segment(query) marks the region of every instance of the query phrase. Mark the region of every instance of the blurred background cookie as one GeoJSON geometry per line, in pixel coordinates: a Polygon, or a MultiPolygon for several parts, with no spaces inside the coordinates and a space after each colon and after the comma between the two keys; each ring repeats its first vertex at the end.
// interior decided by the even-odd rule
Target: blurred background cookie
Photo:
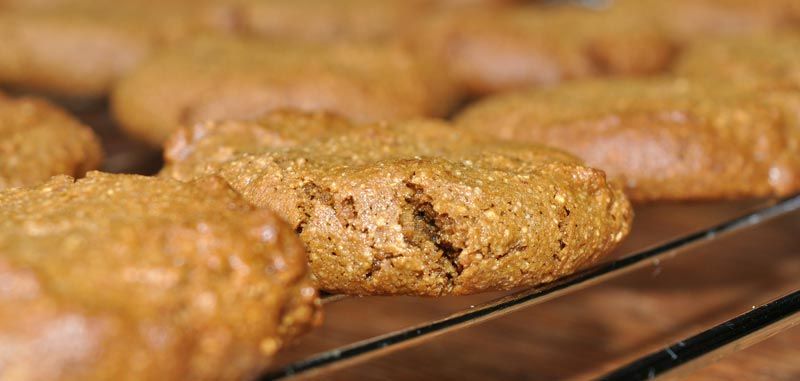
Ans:
{"type": "Polygon", "coordinates": [[[612,7],[607,9],[593,10],[575,6],[560,6],[522,5],[497,8],[469,8],[440,13],[421,23],[408,37],[410,45],[423,54],[429,54],[441,60],[444,69],[451,71],[468,93],[477,95],[527,87],[556,84],[565,80],[592,76],[611,75],[643,75],[661,72],[669,67],[675,52],[674,42],[658,28],[648,15],[641,15],[612,7]]]}
{"type": "Polygon", "coordinates": [[[124,0],[120,1],[63,0],[51,2],[45,1],[31,3],[15,2],[0,11],[0,40],[4,41],[0,54],[0,84],[57,95],[73,97],[94,98],[106,95],[116,80],[158,49],[188,36],[231,28],[232,14],[224,9],[223,3],[213,1],[165,0],[124,0]]]}
{"type": "Polygon", "coordinates": [[[58,107],[40,99],[30,98],[11,98],[0,94],[0,189],[11,187],[34,185],[49,179],[53,175],[62,174],[74,176],[83,176],[86,171],[98,168],[102,157],[99,139],[90,129],[58,107]]]}
{"type": "Polygon", "coordinates": [[[682,78],[599,80],[567,84],[554,88],[499,95],[482,101],[470,107],[457,117],[458,124],[471,130],[509,140],[536,142],[553,145],[577,154],[589,163],[624,181],[630,197],[636,201],[706,199],[787,195],[800,189],[800,125],[785,116],[800,102],[800,93],[763,91],[740,88],[715,81],[690,80],[682,78]]]}
{"type": "Polygon", "coordinates": [[[275,109],[290,108],[312,111],[330,111],[360,122],[401,119],[419,116],[442,116],[448,113],[457,98],[451,82],[430,63],[395,45],[362,43],[334,43],[326,44],[268,41],[249,39],[203,38],[165,52],[144,64],[124,79],[115,90],[112,99],[112,110],[119,124],[134,136],[156,145],[161,144],[179,125],[214,120],[255,118],[275,109]]]}
{"type": "Polygon", "coordinates": [[[794,89],[800,92],[800,28],[797,33],[772,34],[757,36],[746,36],[703,39],[693,42],[676,63],[674,70],[676,74],[696,78],[708,78],[742,87],[775,88],[794,89]]]}
{"type": "Polygon", "coordinates": [[[0,353],[0,378],[27,380],[229,380],[250,379],[267,366],[272,355],[288,341],[309,329],[318,318],[318,297],[307,276],[306,257],[301,244],[285,224],[269,211],[257,210],[245,202],[220,179],[210,178],[190,183],[128,175],[112,175],[93,172],[80,181],[61,175],[38,187],[0,191],[0,253],[0,332],[5,350],[0,353]]]}

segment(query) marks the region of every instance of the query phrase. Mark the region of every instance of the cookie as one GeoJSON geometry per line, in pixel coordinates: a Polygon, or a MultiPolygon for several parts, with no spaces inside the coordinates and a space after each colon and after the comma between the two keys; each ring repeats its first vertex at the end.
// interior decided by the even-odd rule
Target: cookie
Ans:
{"type": "Polygon", "coordinates": [[[59,108],[43,100],[32,98],[11,98],[0,95],[0,189],[32,185],[42,182],[57,174],[63,174],[82,177],[87,170],[96,169],[100,164],[102,153],[98,137],[88,128],[59,108]]]}
{"type": "Polygon", "coordinates": [[[271,355],[287,341],[310,328],[318,313],[318,297],[308,278],[305,252],[291,230],[271,212],[257,209],[244,201],[218,177],[186,183],[157,178],[92,172],[80,181],[61,175],[38,187],[0,191],[0,285],[0,332],[5,350],[0,353],[0,378],[34,380],[236,380],[253,378],[268,365],[271,355]]]}
{"type": "Polygon", "coordinates": [[[560,151],[539,146],[502,143],[462,132],[440,121],[422,120],[356,126],[330,116],[282,114],[254,122],[224,122],[193,126],[178,134],[166,149],[168,162],[163,174],[185,180],[211,173],[222,176],[249,201],[274,210],[291,224],[308,249],[310,265],[317,286],[328,292],[364,295],[458,295],[536,285],[562,277],[599,260],[617,245],[629,231],[632,214],[630,206],[619,188],[606,182],[604,172],[584,166],[575,158],[560,151]],[[309,130],[305,138],[297,132],[309,130]],[[322,126],[307,129],[314,122],[322,126]],[[349,128],[350,132],[330,132],[349,128]]]}
{"type": "Polygon", "coordinates": [[[765,36],[731,37],[700,40],[692,44],[682,55],[676,63],[674,70],[677,74],[693,78],[705,78],[751,88],[794,88],[800,90],[800,34],[774,34],[765,36]]]}
{"type": "Polygon", "coordinates": [[[545,143],[567,150],[585,159],[588,164],[603,169],[612,177],[621,179],[626,185],[628,195],[636,201],[710,199],[786,195],[800,190],[800,99],[797,92],[746,90],[714,81],[689,80],[681,78],[599,80],[568,84],[553,88],[500,95],[482,101],[468,108],[457,117],[457,124],[467,129],[507,140],[545,143]]]}
{"type": "Polygon", "coordinates": [[[230,27],[232,15],[214,1],[166,0],[126,0],[120,1],[64,0],[48,2],[34,2],[28,5],[11,5],[0,11],[0,40],[4,42],[0,54],[0,84],[66,97],[95,98],[105,96],[118,79],[155,51],[185,37],[207,32],[224,30],[230,27]]]}
{"type": "Polygon", "coordinates": [[[133,135],[152,144],[160,144],[180,125],[212,120],[254,118],[275,109],[292,108],[313,111],[331,111],[358,121],[392,120],[417,116],[442,115],[448,112],[457,95],[448,80],[436,71],[435,67],[398,46],[381,44],[355,43],[308,44],[273,42],[250,39],[202,38],[167,52],[144,64],[123,80],[115,90],[112,97],[113,112],[120,124],[133,135]]]}
{"type": "Polygon", "coordinates": [[[429,19],[408,36],[408,43],[416,50],[439,58],[443,64],[470,94],[478,95],[534,86],[548,85],[575,78],[606,75],[644,75],[660,72],[668,68],[675,53],[674,43],[647,17],[617,9],[592,10],[575,6],[544,6],[522,5],[492,9],[470,8],[442,13],[429,19]]]}

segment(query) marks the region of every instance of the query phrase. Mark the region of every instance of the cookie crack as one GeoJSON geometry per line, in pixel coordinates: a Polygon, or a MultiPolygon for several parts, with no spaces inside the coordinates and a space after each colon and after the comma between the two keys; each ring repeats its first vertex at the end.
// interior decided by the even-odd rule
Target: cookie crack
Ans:
{"type": "Polygon", "coordinates": [[[458,259],[463,250],[449,238],[455,228],[455,221],[445,213],[439,213],[434,209],[431,197],[425,193],[424,189],[421,185],[408,181],[404,184],[411,191],[410,196],[404,198],[406,207],[402,211],[400,223],[403,228],[403,238],[409,244],[424,250],[434,250],[439,254],[444,270],[444,276],[450,286],[464,269],[458,259]]]}

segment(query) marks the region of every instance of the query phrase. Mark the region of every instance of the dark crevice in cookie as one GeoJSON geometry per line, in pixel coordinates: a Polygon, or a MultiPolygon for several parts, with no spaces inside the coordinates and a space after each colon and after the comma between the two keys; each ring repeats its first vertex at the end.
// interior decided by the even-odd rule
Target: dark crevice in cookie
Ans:
{"type": "Polygon", "coordinates": [[[524,244],[521,243],[517,243],[509,248],[508,250],[504,252],[500,255],[495,257],[495,260],[500,260],[509,255],[517,252],[521,252],[527,250],[528,246],[524,244]]]}
{"type": "Polygon", "coordinates": [[[400,223],[403,228],[403,235],[406,242],[423,250],[434,250],[439,253],[444,261],[445,276],[450,283],[463,272],[463,267],[457,260],[463,249],[447,237],[454,232],[455,221],[445,213],[439,213],[434,209],[429,196],[425,194],[422,186],[406,181],[406,187],[413,192],[404,199],[408,208],[404,208],[400,217],[400,223]]]}
{"type": "Polygon", "coordinates": [[[295,234],[302,234],[306,226],[311,218],[314,207],[314,202],[317,201],[333,208],[333,197],[329,189],[322,188],[313,182],[305,182],[300,188],[303,196],[298,206],[298,208],[302,216],[295,228],[295,234]]]}
{"type": "Polygon", "coordinates": [[[302,190],[307,198],[312,201],[316,200],[320,202],[333,208],[333,197],[331,193],[330,189],[326,189],[319,186],[313,182],[308,182],[302,185],[302,190]]]}
{"type": "Polygon", "coordinates": [[[373,261],[370,269],[365,273],[364,277],[366,280],[370,280],[372,278],[373,274],[380,270],[381,268],[381,260],[379,259],[373,259],[373,261]]]}
{"type": "Polygon", "coordinates": [[[358,213],[355,207],[354,197],[349,196],[344,198],[340,204],[340,207],[336,209],[336,214],[341,224],[347,228],[351,227],[353,221],[358,217],[358,213]]]}
{"type": "Polygon", "coordinates": [[[553,259],[559,262],[561,261],[560,253],[564,251],[568,247],[565,239],[567,235],[567,227],[569,223],[571,212],[565,205],[562,208],[561,218],[558,223],[559,236],[557,241],[558,245],[558,252],[553,254],[553,259]]]}

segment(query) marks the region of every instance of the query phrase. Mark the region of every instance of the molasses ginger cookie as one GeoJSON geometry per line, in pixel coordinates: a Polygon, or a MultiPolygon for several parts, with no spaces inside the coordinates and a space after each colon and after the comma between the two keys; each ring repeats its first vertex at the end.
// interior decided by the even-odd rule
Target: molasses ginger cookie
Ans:
{"type": "Polygon", "coordinates": [[[83,176],[86,171],[99,167],[102,155],[99,140],[89,127],[85,126],[61,109],[43,100],[32,98],[12,98],[0,95],[0,189],[38,184],[57,174],[76,176],[83,176]]]}
{"type": "Polygon", "coordinates": [[[305,251],[288,226],[269,211],[257,209],[244,201],[220,178],[208,178],[186,183],[160,178],[92,173],[80,181],[61,175],[38,187],[0,191],[0,330],[4,349],[0,354],[0,378],[20,380],[241,380],[253,378],[269,364],[269,359],[285,342],[308,330],[318,317],[318,296],[308,280],[305,251]]]}
{"type": "Polygon", "coordinates": [[[658,79],[600,80],[567,84],[553,88],[506,94],[486,99],[468,108],[456,118],[457,124],[466,129],[507,140],[537,142],[563,148],[583,158],[588,164],[604,170],[613,178],[619,178],[625,183],[628,195],[635,201],[709,199],[786,195],[797,191],[800,187],[800,102],[797,92],[747,89],[714,81],[690,80],[683,78],[656,78],[658,79]]]}
{"type": "Polygon", "coordinates": [[[633,213],[620,189],[606,182],[604,172],[584,166],[579,160],[563,152],[539,146],[502,143],[463,132],[438,121],[422,120],[356,126],[331,116],[288,114],[275,114],[256,122],[221,122],[195,126],[178,133],[167,146],[167,165],[161,175],[186,180],[208,174],[219,174],[253,204],[270,208],[289,221],[305,244],[316,285],[328,292],[364,295],[458,295],[536,285],[562,277],[599,260],[627,235],[633,213]]]}
{"type": "Polygon", "coordinates": [[[255,118],[275,109],[290,108],[314,111],[331,111],[360,122],[446,114],[455,98],[450,82],[431,65],[398,46],[381,44],[355,43],[306,44],[246,39],[202,38],[167,52],[146,63],[125,78],[115,90],[112,99],[114,114],[123,127],[133,135],[153,144],[160,144],[182,124],[191,124],[208,120],[241,119],[255,118]]]}
{"type": "Polygon", "coordinates": [[[675,45],[648,17],[614,8],[595,10],[574,6],[519,5],[489,9],[469,8],[447,12],[431,17],[409,34],[408,43],[417,51],[437,57],[468,92],[478,95],[534,86],[549,85],[566,80],[591,76],[614,75],[643,75],[657,73],[667,69],[675,53],[675,45]]]}

